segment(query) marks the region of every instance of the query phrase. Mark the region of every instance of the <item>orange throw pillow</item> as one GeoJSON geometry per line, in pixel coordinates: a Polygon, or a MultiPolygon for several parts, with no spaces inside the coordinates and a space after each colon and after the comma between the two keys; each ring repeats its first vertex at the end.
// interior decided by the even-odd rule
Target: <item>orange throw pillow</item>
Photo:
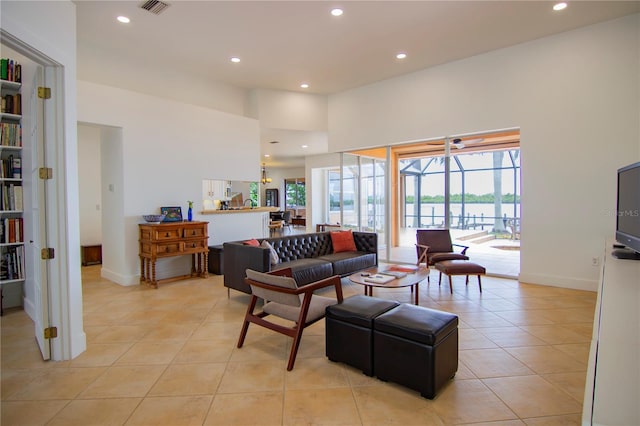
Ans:
{"type": "Polygon", "coordinates": [[[260,242],[256,239],[251,239],[243,242],[244,245],[247,245],[259,247],[260,246],[260,242]]]}
{"type": "Polygon", "coordinates": [[[357,250],[351,229],[346,231],[334,231],[330,232],[333,248],[333,253],[346,252],[353,252],[357,250]]]}

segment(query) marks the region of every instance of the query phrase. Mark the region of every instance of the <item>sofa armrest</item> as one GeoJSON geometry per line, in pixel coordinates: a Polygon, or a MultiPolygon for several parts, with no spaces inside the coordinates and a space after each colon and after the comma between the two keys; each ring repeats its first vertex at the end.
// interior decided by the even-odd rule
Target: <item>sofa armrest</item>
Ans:
{"type": "Polygon", "coordinates": [[[269,272],[271,267],[270,262],[270,252],[268,248],[259,247],[244,245],[240,242],[226,242],[223,244],[224,274],[224,286],[230,288],[249,294],[251,294],[251,287],[245,282],[246,274],[246,269],[250,269],[261,272],[269,272]]]}
{"type": "Polygon", "coordinates": [[[354,240],[355,244],[358,251],[363,252],[376,254],[376,266],[378,263],[378,234],[374,232],[361,232],[353,231],[354,240]]]}

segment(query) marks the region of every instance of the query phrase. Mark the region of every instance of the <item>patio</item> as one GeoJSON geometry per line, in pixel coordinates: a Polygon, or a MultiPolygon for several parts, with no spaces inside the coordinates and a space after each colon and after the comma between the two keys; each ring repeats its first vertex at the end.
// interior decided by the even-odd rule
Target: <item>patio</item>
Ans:
{"type": "MultiPolygon", "coordinates": [[[[467,253],[471,261],[481,264],[486,268],[488,275],[517,279],[520,271],[520,240],[504,239],[491,239],[487,241],[483,241],[485,234],[480,231],[452,229],[451,234],[454,242],[469,246],[467,253]]],[[[415,234],[416,228],[400,228],[400,246],[391,248],[391,262],[406,263],[416,263],[415,234]]]]}

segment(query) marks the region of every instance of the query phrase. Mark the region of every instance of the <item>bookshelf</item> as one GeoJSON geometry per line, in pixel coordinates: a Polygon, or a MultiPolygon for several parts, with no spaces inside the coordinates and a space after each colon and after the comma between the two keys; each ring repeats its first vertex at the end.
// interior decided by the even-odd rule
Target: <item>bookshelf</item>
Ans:
{"type": "MultiPolygon", "coordinates": [[[[0,63],[0,208],[0,298],[5,285],[13,283],[22,283],[25,279],[25,257],[24,236],[22,170],[22,101],[21,66],[11,59],[1,58],[0,63]]],[[[0,302],[0,315],[3,307],[0,302]]]]}

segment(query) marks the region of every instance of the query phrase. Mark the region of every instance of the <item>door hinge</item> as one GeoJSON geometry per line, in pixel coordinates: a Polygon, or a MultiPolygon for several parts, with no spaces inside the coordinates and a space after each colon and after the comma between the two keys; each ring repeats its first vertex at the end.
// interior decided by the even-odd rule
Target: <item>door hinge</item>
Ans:
{"type": "Polygon", "coordinates": [[[49,327],[44,329],[44,337],[45,339],[49,339],[56,338],[57,336],[57,327],[49,327]]]}
{"type": "Polygon", "coordinates": [[[51,89],[48,87],[38,87],[38,97],[42,99],[50,99],[51,97],[51,89]]]}
{"type": "Polygon", "coordinates": [[[52,168],[41,167],[43,168],[39,168],[39,178],[45,180],[54,178],[53,177],[53,172],[52,168]]]}
{"type": "Polygon", "coordinates": [[[41,259],[44,260],[54,259],[55,255],[54,250],[53,248],[42,248],[41,251],[41,259]]]}

